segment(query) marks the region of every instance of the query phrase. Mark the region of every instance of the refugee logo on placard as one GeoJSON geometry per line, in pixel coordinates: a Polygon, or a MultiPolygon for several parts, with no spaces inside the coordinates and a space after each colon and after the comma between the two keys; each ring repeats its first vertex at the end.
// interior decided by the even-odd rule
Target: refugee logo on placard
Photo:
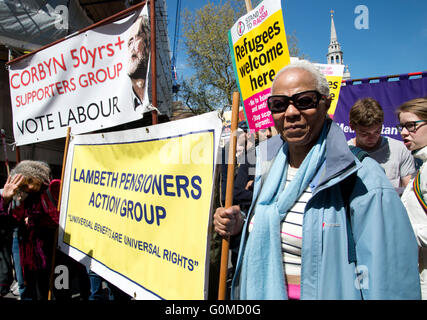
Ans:
{"type": "Polygon", "coordinates": [[[237,31],[239,36],[242,36],[244,32],[245,28],[245,26],[243,22],[241,21],[238,22],[237,31]]]}

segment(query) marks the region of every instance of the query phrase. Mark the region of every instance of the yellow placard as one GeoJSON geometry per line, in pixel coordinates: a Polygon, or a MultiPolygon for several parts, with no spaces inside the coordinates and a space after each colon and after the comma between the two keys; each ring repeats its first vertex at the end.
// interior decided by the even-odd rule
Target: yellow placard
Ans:
{"type": "Polygon", "coordinates": [[[277,73],[290,62],[290,59],[280,0],[266,0],[259,3],[257,7],[238,19],[229,32],[230,49],[232,50],[231,56],[238,86],[240,91],[245,113],[245,115],[250,131],[256,131],[268,128],[274,125],[273,119],[267,105],[267,99],[270,94],[273,81],[277,73]]]}
{"type": "Polygon", "coordinates": [[[328,111],[329,115],[333,116],[335,112],[339,96],[340,89],[342,81],[342,76],[325,76],[328,81],[330,90],[330,94],[332,101],[331,100],[331,105],[328,111]]]}
{"type": "Polygon", "coordinates": [[[63,242],[98,261],[114,272],[122,275],[134,283],[162,299],[203,299],[205,295],[206,256],[210,207],[213,182],[214,139],[212,130],[157,140],[125,143],[95,144],[83,144],[74,146],[70,176],[70,181],[63,242]]]}
{"type": "Polygon", "coordinates": [[[281,68],[289,63],[289,54],[285,30],[283,20],[282,11],[280,10],[271,15],[261,24],[246,34],[233,44],[233,49],[237,75],[243,101],[249,97],[270,88],[275,75],[281,68]]]}
{"type": "Polygon", "coordinates": [[[343,74],[344,69],[344,65],[338,64],[316,64],[315,65],[326,78],[328,82],[329,86],[329,93],[332,100],[328,113],[332,117],[334,115],[339,97],[339,95],[343,74]]]}

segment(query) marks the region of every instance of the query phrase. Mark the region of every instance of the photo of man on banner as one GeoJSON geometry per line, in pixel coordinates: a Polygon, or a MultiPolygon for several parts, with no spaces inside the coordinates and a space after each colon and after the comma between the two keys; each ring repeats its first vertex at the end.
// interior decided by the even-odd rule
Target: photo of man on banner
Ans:
{"type": "Polygon", "coordinates": [[[146,88],[146,80],[148,67],[150,48],[150,28],[148,18],[142,15],[140,15],[131,27],[127,43],[128,47],[128,63],[127,74],[131,80],[134,97],[133,101],[135,110],[138,107],[144,99],[146,88]]]}
{"type": "MultiPolygon", "coordinates": [[[[148,100],[148,95],[147,91],[148,87],[148,76],[150,57],[150,27],[148,15],[141,14],[136,19],[130,30],[127,43],[128,51],[128,63],[127,72],[132,84],[132,92],[133,110],[137,110],[139,106],[144,105],[143,102],[148,100]]],[[[143,107],[142,112],[148,111],[143,107]]],[[[152,108],[147,107],[151,110],[152,108]]]]}

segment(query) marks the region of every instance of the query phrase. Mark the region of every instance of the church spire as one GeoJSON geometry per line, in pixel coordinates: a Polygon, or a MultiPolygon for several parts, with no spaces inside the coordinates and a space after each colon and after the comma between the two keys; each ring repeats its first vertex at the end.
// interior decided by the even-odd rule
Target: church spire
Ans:
{"type": "MultiPolygon", "coordinates": [[[[341,49],[340,43],[338,42],[336,30],[334,20],[334,11],[332,10],[330,11],[331,15],[331,24],[330,43],[328,47],[327,59],[327,63],[330,64],[344,64],[343,57],[343,52],[341,49]]],[[[343,76],[344,79],[349,79],[350,77],[350,73],[348,70],[348,66],[346,66],[346,69],[343,76]]]]}
{"type": "Polygon", "coordinates": [[[331,15],[331,32],[330,43],[337,42],[337,36],[334,22],[333,17],[333,15],[334,11],[332,10],[330,11],[331,15]]]}

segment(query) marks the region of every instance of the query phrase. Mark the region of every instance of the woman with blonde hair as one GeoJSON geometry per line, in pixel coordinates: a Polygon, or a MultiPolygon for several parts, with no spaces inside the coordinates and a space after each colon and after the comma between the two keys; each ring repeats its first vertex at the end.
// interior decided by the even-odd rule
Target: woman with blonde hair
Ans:
{"type": "Polygon", "coordinates": [[[419,247],[419,266],[422,296],[422,300],[427,300],[427,208],[426,204],[427,200],[427,97],[425,98],[419,98],[408,101],[401,105],[397,110],[399,121],[397,127],[401,134],[404,144],[412,153],[415,158],[421,160],[422,164],[417,174],[409,183],[403,193],[401,199],[407,210],[419,247]]]}

